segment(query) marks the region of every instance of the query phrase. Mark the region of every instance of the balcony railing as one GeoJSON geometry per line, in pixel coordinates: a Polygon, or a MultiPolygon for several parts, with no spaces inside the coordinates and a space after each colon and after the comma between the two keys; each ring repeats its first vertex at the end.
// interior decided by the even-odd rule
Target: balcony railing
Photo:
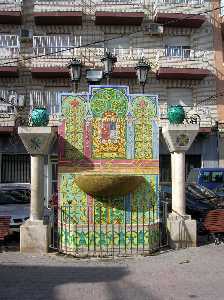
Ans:
{"type": "Polygon", "coordinates": [[[157,3],[157,4],[166,5],[175,5],[192,6],[200,6],[205,4],[205,0],[158,0],[157,3]]]}
{"type": "Polygon", "coordinates": [[[64,45],[60,47],[59,46],[49,47],[44,47],[44,45],[37,45],[37,43],[34,43],[34,55],[41,56],[34,59],[34,63],[35,67],[43,62],[44,66],[50,67],[51,66],[58,66],[65,67],[67,62],[73,58],[74,56],[81,60],[83,64],[89,67],[102,67],[101,58],[104,56],[105,52],[110,52],[117,57],[117,61],[116,66],[122,67],[128,66],[130,67],[135,65],[138,60],[142,57],[148,57],[149,49],[139,48],[131,48],[133,47],[125,48],[111,48],[101,47],[97,48],[91,47],[83,48],[85,47],[77,48],[72,48],[75,47],[68,44],[66,46],[64,45]],[[50,55],[42,56],[46,54],[50,55]]]}
{"type": "MultiPolygon", "coordinates": [[[[15,35],[0,35],[0,60],[1,62],[5,62],[12,59],[18,58],[20,50],[19,36],[15,35]]],[[[16,65],[16,62],[11,62],[13,63],[6,65],[8,66],[12,65],[16,65]]]]}
{"type": "Polygon", "coordinates": [[[71,51],[74,47],[78,47],[81,46],[82,42],[82,36],[69,36],[71,35],[58,36],[54,35],[56,36],[34,36],[33,39],[33,47],[34,55],[45,55],[47,54],[53,57],[63,57],[70,56],[72,55],[71,51]]]}
{"type": "Polygon", "coordinates": [[[167,46],[161,53],[162,55],[160,56],[164,56],[168,58],[169,59],[178,58],[183,60],[186,59],[196,59],[200,58],[204,56],[205,52],[204,50],[202,51],[193,49],[183,46],[167,46]]]}
{"type": "Polygon", "coordinates": [[[157,59],[155,59],[157,67],[180,67],[178,68],[185,67],[196,67],[194,62],[201,64],[201,67],[206,65],[206,68],[208,62],[210,58],[209,56],[209,52],[205,50],[195,49],[180,47],[174,48],[176,47],[169,47],[171,48],[167,48],[160,50],[158,50],[155,55],[157,59]]]}
{"type": "Polygon", "coordinates": [[[21,7],[22,7],[23,0],[0,0],[0,11],[21,11],[21,7]]]}
{"type": "Polygon", "coordinates": [[[83,2],[80,0],[74,0],[76,1],[70,0],[35,0],[34,3],[34,11],[38,12],[51,11],[82,11],[83,2]]]}
{"type": "Polygon", "coordinates": [[[31,91],[30,92],[30,110],[32,111],[33,108],[37,106],[44,107],[46,107],[48,110],[50,114],[51,119],[59,118],[60,111],[61,107],[61,103],[60,102],[61,100],[59,96],[62,92],[69,92],[64,90],[63,91],[47,90],[33,90],[31,91]]]}
{"type": "Polygon", "coordinates": [[[128,9],[128,8],[133,9],[141,9],[144,7],[149,7],[151,0],[87,0],[83,1],[79,0],[75,1],[63,0],[34,0],[34,11],[69,11],[67,10],[75,11],[83,11],[84,13],[93,14],[99,10],[109,10],[114,9],[120,11],[128,9]]]}

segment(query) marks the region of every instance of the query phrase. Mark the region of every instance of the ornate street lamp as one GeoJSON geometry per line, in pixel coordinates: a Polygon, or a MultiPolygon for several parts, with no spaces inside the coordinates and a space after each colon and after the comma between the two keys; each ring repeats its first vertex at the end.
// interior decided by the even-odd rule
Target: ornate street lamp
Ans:
{"type": "Polygon", "coordinates": [[[106,52],[104,57],[100,61],[104,63],[104,75],[107,79],[107,85],[109,85],[110,81],[110,76],[112,73],[114,65],[117,61],[117,57],[112,54],[113,53],[107,52],[106,52]]]}
{"type": "Polygon", "coordinates": [[[141,86],[141,91],[144,95],[144,87],[147,79],[148,73],[151,68],[150,64],[145,61],[143,57],[139,60],[139,61],[136,67],[135,67],[139,83],[141,86]]]}
{"type": "Polygon", "coordinates": [[[68,66],[70,73],[71,80],[74,84],[75,90],[75,94],[78,90],[78,83],[80,82],[81,78],[81,71],[82,65],[80,61],[81,60],[79,60],[75,58],[73,59],[72,60],[68,66]]]}

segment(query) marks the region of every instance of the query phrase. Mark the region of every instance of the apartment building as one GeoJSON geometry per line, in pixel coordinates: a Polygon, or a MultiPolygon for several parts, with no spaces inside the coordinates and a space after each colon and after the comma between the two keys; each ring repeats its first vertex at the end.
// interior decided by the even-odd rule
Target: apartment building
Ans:
{"type": "MultiPolygon", "coordinates": [[[[73,91],[67,67],[70,60],[75,57],[81,60],[83,76],[79,85],[79,92],[87,91],[88,83],[85,75],[88,68],[103,69],[101,59],[105,52],[109,51],[116,55],[117,59],[110,83],[115,85],[120,84],[129,85],[131,93],[139,93],[140,89],[136,75],[135,67],[140,58],[144,57],[152,66],[145,88],[145,93],[159,94],[161,117],[161,126],[166,122],[167,106],[174,104],[184,105],[189,122],[199,122],[200,132],[186,157],[188,170],[194,166],[218,166],[218,137],[216,129],[217,114],[216,95],[217,82],[216,53],[214,46],[214,3],[209,0],[79,0],[0,0],[0,96],[16,103],[21,106],[25,104],[31,110],[34,105],[46,105],[51,113],[50,124],[57,130],[60,114],[60,93],[73,91]]],[[[0,111],[0,159],[1,163],[0,182],[18,181],[23,182],[29,180],[29,157],[16,133],[16,114],[14,106],[1,102],[0,111]]],[[[56,190],[57,144],[52,147],[51,154],[46,158],[47,198],[56,190]]],[[[161,169],[161,181],[170,181],[170,156],[161,135],[160,147],[161,169]]],[[[107,84],[104,78],[100,84],[107,84]]]]}

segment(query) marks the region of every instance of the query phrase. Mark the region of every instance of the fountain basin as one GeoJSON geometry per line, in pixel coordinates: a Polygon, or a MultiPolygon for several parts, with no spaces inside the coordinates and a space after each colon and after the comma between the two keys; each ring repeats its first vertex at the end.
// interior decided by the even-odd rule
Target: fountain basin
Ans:
{"type": "Polygon", "coordinates": [[[79,188],[88,194],[94,196],[102,197],[119,196],[125,195],[129,193],[134,191],[140,184],[144,183],[145,180],[143,176],[139,176],[129,175],[130,176],[122,175],[79,175],[75,177],[75,182],[79,187],[79,188]]]}

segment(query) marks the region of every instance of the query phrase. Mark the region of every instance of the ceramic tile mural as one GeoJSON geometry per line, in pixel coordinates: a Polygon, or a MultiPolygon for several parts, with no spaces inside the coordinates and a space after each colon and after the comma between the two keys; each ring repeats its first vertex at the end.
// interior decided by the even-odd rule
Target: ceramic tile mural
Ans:
{"type": "Polygon", "coordinates": [[[59,147],[60,151],[59,174],[59,227],[61,250],[79,255],[86,254],[90,255],[98,253],[103,255],[115,253],[123,254],[149,251],[158,244],[159,235],[158,214],[159,139],[158,116],[158,106],[157,95],[131,95],[127,86],[91,86],[88,94],[74,95],[61,95],[61,108],[63,119],[59,132],[59,147]],[[133,190],[130,185],[125,193],[122,184],[116,186],[113,192],[113,184],[109,188],[109,194],[105,193],[98,194],[87,190],[92,186],[96,189],[105,185],[109,182],[116,182],[116,178],[130,180],[138,182],[133,190]],[[93,183],[94,176],[99,176],[95,187],[93,183]],[[80,185],[80,177],[84,182],[80,185]]]}

